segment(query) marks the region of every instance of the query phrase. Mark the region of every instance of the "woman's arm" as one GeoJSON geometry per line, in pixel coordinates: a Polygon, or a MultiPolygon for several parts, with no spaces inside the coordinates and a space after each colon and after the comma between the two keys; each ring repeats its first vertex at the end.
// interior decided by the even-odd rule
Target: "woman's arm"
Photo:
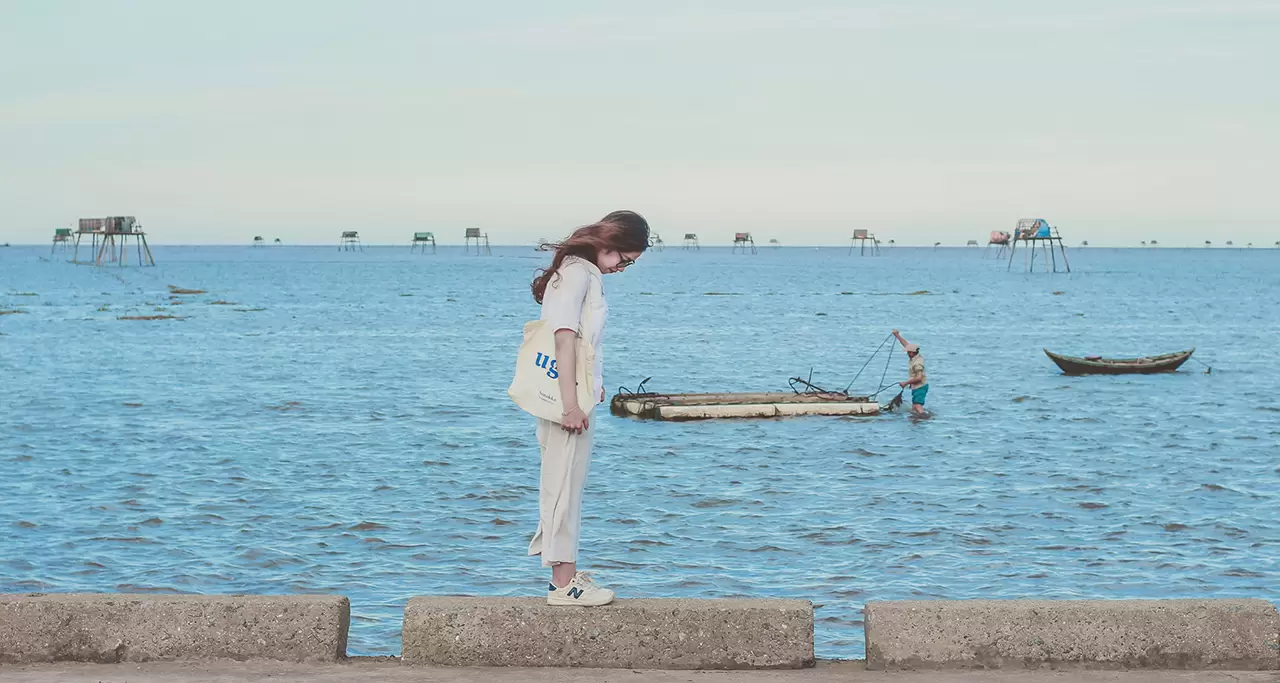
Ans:
{"type": "Polygon", "coordinates": [[[576,383],[577,345],[577,333],[570,329],[560,329],[555,331],[555,356],[558,375],[557,382],[564,408],[564,419],[561,425],[565,430],[580,433],[588,428],[588,419],[583,408],[578,403],[576,383]]]}
{"type": "Polygon", "coordinates": [[[578,433],[587,429],[586,407],[578,404],[576,383],[577,371],[577,335],[581,327],[581,318],[589,286],[589,272],[580,264],[566,263],[547,286],[543,301],[544,318],[554,329],[556,366],[558,373],[557,384],[560,391],[565,412],[561,425],[565,430],[578,433]]]}

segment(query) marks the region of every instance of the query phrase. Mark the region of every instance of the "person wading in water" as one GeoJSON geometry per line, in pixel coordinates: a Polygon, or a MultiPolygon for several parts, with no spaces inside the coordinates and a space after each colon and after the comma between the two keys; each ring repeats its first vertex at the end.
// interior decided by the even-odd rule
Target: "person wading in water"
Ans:
{"type": "Polygon", "coordinates": [[[917,415],[927,414],[924,407],[929,388],[924,361],[917,344],[909,342],[895,329],[891,332],[904,349],[908,357],[909,379],[898,383],[901,388],[911,387],[912,412],[917,415]]]}
{"type": "Polygon", "coordinates": [[[553,570],[547,594],[548,605],[597,606],[610,603],[616,597],[614,591],[596,585],[587,572],[577,571],[582,496],[591,460],[595,405],[579,406],[576,387],[577,338],[580,333],[594,348],[593,386],[600,388],[597,402],[604,402],[602,344],[608,309],[601,280],[602,275],[622,272],[639,258],[649,246],[649,226],[643,217],[631,211],[615,211],[593,224],[576,229],[564,242],[544,246],[555,251],[550,267],[538,272],[531,285],[534,300],[541,304],[541,319],[553,326],[558,386],[565,410],[561,424],[538,418],[536,432],[541,452],[539,523],[528,549],[529,556],[539,555],[543,566],[553,570]]]}

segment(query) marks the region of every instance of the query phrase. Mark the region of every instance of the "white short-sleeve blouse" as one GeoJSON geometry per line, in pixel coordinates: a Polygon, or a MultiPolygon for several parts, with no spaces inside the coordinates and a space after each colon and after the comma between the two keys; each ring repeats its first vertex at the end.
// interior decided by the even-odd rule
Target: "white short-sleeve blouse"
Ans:
{"type": "Polygon", "coordinates": [[[551,324],[554,330],[569,329],[581,334],[591,343],[595,353],[593,376],[594,385],[598,392],[603,386],[603,340],[608,308],[604,295],[601,272],[595,264],[576,256],[569,256],[564,259],[556,275],[552,276],[544,293],[541,309],[541,319],[551,324]],[[584,318],[588,329],[582,329],[584,318]]]}

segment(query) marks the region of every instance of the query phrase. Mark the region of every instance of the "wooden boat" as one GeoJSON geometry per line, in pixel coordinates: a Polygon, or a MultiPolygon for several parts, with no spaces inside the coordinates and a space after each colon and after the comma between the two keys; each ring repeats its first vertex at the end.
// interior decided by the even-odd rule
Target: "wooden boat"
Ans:
{"type": "Polygon", "coordinates": [[[614,415],[666,421],[676,421],[721,418],[769,418],[804,415],[849,416],[875,415],[880,412],[879,404],[867,397],[832,392],[818,393],[763,392],[759,393],[700,393],[686,394],[620,393],[611,398],[610,409],[614,415]]]}
{"type": "Polygon", "coordinates": [[[1044,349],[1045,353],[1068,375],[1100,374],[1145,374],[1175,371],[1190,358],[1195,349],[1147,357],[1128,359],[1108,359],[1096,356],[1090,356],[1081,358],[1059,355],[1044,349]]]}

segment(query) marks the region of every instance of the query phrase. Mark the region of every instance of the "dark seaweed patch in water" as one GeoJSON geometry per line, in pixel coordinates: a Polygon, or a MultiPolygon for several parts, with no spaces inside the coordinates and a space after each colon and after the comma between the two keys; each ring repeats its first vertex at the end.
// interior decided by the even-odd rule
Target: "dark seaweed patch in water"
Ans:
{"type": "Polygon", "coordinates": [[[644,539],[639,539],[628,542],[633,545],[656,547],[669,547],[672,545],[663,541],[644,539]]]}
{"type": "Polygon", "coordinates": [[[854,537],[842,540],[818,540],[814,543],[821,546],[840,546],[855,545],[862,542],[862,539],[854,537]]]}
{"type": "Polygon", "coordinates": [[[1097,502],[1083,502],[1076,505],[1081,508],[1091,510],[1107,508],[1110,507],[1106,504],[1097,502]]]}
{"type": "Polygon", "coordinates": [[[737,504],[738,501],[729,499],[704,499],[693,503],[693,507],[698,508],[713,508],[731,506],[737,504]]]}
{"type": "Polygon", "coordinates": [[[385,530],[391,528],[387,526],[379,523],[363,521],[349,528],[352,531],[362,531],[385,530]]]}
{"type": "Polygon", "coordinates": [[[181,591],[171,587],[144,585],[129,583],[120,583],[115,587],[117,591],[127,593],[144,593],[167,594],[181,594],[181,591]]]}
{"type": "Polygon", "coordinates": [[[1163,530],[1169,532],[1175,532],[1187,530],[1192,528],[1186,525],[1178,523],[1169,523],[1162,526],[1163,530]]]}
{"type": "Polygon", "coordinates": [[[1233,568],[1222,573],[1223,576],[1251,578],[1265,578],[1264,574],[1259,573],[1248,570],[1237,568],[1233,568]]]}
{"type": "Polygon", "coordinates": [[[92,541],[123,542],[126,543],[155,544],[153,540],[141,537],[115,537],[100,536],[96,537],[92,537],[87,540],[92,541]]]}

